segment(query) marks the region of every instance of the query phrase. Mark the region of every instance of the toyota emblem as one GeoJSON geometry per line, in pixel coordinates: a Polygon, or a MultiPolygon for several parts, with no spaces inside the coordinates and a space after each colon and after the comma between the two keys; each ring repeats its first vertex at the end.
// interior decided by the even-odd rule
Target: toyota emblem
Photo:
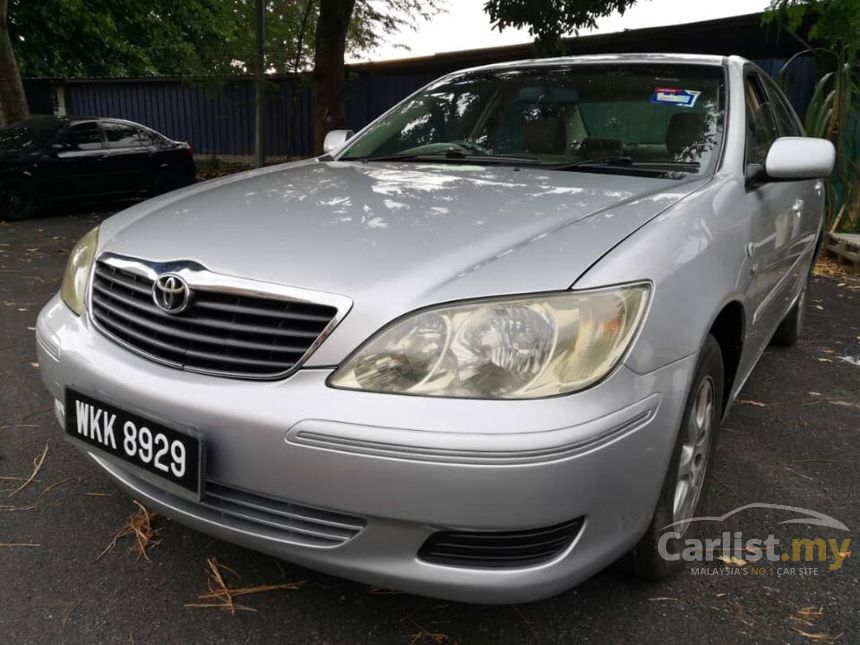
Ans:
{"type": "Polygon", "coordinates": [[[188,305],[190,300],[191,292],[186,282],[180,276],[173,274],[165,274],[158,277],[153,286],[153,300],[157,307],[163,311],[170,314],[177,314],[185,310],[188,305]]]}

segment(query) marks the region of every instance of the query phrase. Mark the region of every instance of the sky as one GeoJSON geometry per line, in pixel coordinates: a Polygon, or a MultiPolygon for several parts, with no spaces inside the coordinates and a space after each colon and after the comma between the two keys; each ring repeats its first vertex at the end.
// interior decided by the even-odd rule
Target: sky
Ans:
{"type": "MultiPolygon", "coordinates": [[[[507,29],[501,33],[491,29],[489,18],[483,11],[484,0],[448,0],[447,12],[436,17],[431,21],[420,24],[417,31],[406,30],[389,38],[387,43],[373,51],[364,54],[353,60],[374,61],[429,55],[441,52],[499,46],[531,42],[531,38],[526,30],[507,29]],[[410,50],[398,49],[397,44],[408,45],[410,50]]],[[[579,33],[609,33],[623,30],[693,22],[761,11],[768,6],[769,0],[640,0],[621,17],[617,14],[598,20],[598,29],[579,33]]]]}

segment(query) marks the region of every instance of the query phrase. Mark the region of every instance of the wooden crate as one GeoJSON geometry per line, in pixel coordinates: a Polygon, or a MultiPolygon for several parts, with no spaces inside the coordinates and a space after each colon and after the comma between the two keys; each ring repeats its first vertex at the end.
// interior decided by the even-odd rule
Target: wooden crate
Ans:
{"type": "Polygon", "coordinates": [[[827,255],[834,258],[841,264],[846,265],[846,269],[849,273],[854,274],[860,273],[860,234],[829,233],[825,247],[827,255]]]}

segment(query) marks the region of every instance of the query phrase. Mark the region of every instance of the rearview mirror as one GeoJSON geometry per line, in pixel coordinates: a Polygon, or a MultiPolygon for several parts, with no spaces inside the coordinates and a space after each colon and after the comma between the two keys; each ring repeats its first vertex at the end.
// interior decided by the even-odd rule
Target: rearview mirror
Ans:
{"type": "Polygon", "coordinates": [[[336,150],[343,146],[355,133],[351,130],[347,130],[337,130],[329,131],[326,135],[323,144],[323,152],[327,154],[336,150]]]}
{"type": "Polygon", "coordinates": [[[833,144],[825,139],[806,137],[779,137],[769,148],[765,163],[765,171],[768,179],[781,181],[823,178],[829,175],[832,171],[835,159],[835,150],[833,144]]]}

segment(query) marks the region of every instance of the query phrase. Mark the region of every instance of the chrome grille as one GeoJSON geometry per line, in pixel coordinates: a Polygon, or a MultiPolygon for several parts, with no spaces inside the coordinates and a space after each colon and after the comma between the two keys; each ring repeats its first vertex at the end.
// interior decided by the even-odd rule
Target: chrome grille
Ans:
{"type": "Polygon", "coordinates": [[[338,310],[335,306],[203,288],[192,286],[192,299],[187,309],[180,314],[168,314],[156,306],[152,298],[153,278],[100,261],[96,263],[91,290],[92,315],[99,327],[126,346],[154,360],[187,370],[242,378],[272,378],[285,375],[297,367],[337,316],[338,310]]]}

